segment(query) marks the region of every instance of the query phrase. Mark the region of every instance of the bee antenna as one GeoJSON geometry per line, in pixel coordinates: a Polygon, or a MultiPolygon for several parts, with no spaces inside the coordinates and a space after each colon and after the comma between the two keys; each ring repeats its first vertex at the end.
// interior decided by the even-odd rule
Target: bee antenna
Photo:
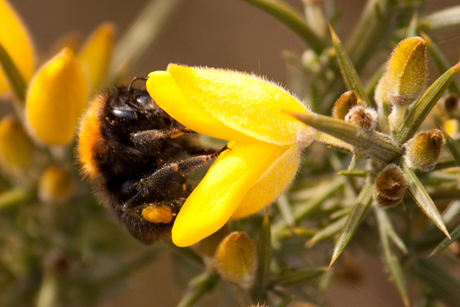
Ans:
{"type": "Polygon", "coordinates": [[[132,84],[136,81],[138,80],[142,80],[147,81],[148,79],[148,77],[136,77],[138,76],[134,77],[131,81],[128,86],[127,91],[130,92],[132,88],[132,84]]]}

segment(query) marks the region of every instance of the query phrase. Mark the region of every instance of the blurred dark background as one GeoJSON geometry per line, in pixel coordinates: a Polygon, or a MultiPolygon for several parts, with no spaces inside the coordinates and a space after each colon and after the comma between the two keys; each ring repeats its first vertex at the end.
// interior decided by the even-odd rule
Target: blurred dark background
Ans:
{"type": "MultiPolygon", "coordinates": [[[[299,54],[305,49],[304,43],[291,31],[269,15],[240,0],[183,0],[163,29],[155,45],[148,50],[140,62],[131,69],[131,74],[140,76],[145,75],[152,71],[165,69],[168,63],[176,63],[226,68],[258,73],[282,84],[286,84],[285,64],[280,55],[284,48],[299,54]]],[[[146,0],[78,0],[44,0],[36,1],[10,0],[29,28],[39,52],[46,53],[60,36],[71,31],[79,31],[83,38],[90,34],[102,21],[112,21],[117,25],[120,36],[146,4],[146,0]]],[[[119,306],[175,306],[182,295],[173,285],[170,253],[166,251],[161,253],[160,257],[142,270],[133,274],[131,278],[118,289],[117,293],[111,293],[107,300],[99,304],[100,307],[119,306]]],[[[332,305],[344,307],[349,306],[403,306],[394,287],[388,281],[380,261],[359,253],[359,258],[352,256],[351,261],[360,267],[361,281],[355,284],[344,278],[335,282],[329,294],[332,305]],[[365,265],[358,265],[364,260],[365,265]]],[[[341,35],[344,40],[355,23],[364,5],[365,0],[336,0],[342,11],[341,35]]],[[[440,48],[458,58],[459,35],[452,34],[438,38],[440,48]]],[[[451,5],[458,4],[460,0],[435,0],[430,6],[430,10],[451,5]]],[[[289,0],[287,2],[302,10],[301,0],[289,0]]],[[[213,306],[220,306],[220,302],[214,302],[213,306]]]]}
{"type": "MultiPolygon", "coordinates": [[[[173,15],[162,31],[155,45],[148,50],[141,61],[131,69],[133,74],[144,75],[153,70],[163,69],[171,62],[184,64],[228,68],[259,73],[278,82],[285,82],[285,65],[280,56],[281,50],[286,49],[300,54],[306,46],[293,32],[269,15],[241,0],[182,0],[173,15]]],[[[39,52],[46,53],[55,41],[65,33],[77,30],[84,38],[89,34],[103,21],[112,21],[117,25],[120,36],[146,4],[147,0],[78,0],[48,0],[32,1],[10,0],[23,17],[31,32],[39,52]]],[[[340,8],[342,20],[340,26],[342,40],[351,31],[366,1],[362,0],[337,0],[336,2],[340,8]]],[[[427,6],[431,10],[459,3],[459,0],[435,0],[427,6]]],[[[285,0],[291,5],[302,11],[302,0],[285,0]]],[[[444,37],[439,44],[441,48],[452,43],[452,37],[444,37]]]]}

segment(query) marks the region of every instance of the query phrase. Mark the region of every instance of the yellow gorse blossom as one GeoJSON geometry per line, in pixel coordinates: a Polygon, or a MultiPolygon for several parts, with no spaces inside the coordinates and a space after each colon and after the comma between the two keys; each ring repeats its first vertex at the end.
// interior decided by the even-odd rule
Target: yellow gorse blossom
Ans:
{"type": "Polygon", "coordinates": [[[42,66],[42,67],[33,78],[29,88],[26,100],[26,118],[32,135],[42,142],[49,145],[59,145],[67,143],[71,140],[79,117],[86,106],[88,95],[88,86],[85,75],[76,58],[72,51],[65,47],[61,52],[42,66]]]}
{"type": "Polygon", "coordinates": [[[31,133],[41,142],[50,145],[62,145],[71,141],[79,118],[86,106],[90,90],[98,87],[104,78],[108,68],[112,47],[114,28],[112,24],[103,24],[93,33],[84,45],[77,58],[69,48],[64,48],[61,52],[42,66],[33,78],[28,91],[26,102],[26,116],[31,133]]]}
{"type": "MultiPolygon", "coordinates": [[[[16,65],[22,76],[26,81],[30,80],[34,72],[34,48],[31,42],[28,32],[23,23],[14,10],[6,0],[0,0],[0,43],[16,65]]],[[[11,87],[0,64],[0,94],[5,92],[11,87]]]]}
{"type": "Polygon", "coordinates": [[[111,23],[103,23],[91,34],[79,52],[78,59],[88,79],[90,87],[94,89],[101,85],[107,73],[111,58],[111,54],[113,49],[113,42],[115,31],[115,26],[111,23]]]}
{"type": "MultiPolygon", "coordinates": [[[[64,48],[56,55],[45,63],[34,73],[33,49],[35,49],[28,38],[28,33],[22,22],[11,6],[5,0],[0,0],[0,42],[17,67],[28,86],[26,98],[25,117],[29,132],[38,142],[48,145],[64,145],[72,140],[77,122],[86,105],[90,90],[98,87],[104,79],[111,57],[114,29],[113,25],[107,23],[103,24],[88,38],[76,57],[70,48],[64,48]]],[[[0,66],[0,93],[11,88],[0,66]]]]}
{"type": "Polygon", "coordinates": [[[289,184],[294,177],[299,165],[301,150],[309,146],[315,135],[315,130],[298,121],[287,113],[309,113],[305,106],[282,88],[256,76],[233,71],[204,68],[195,68],[170,64],[166,71],[157,71],[150,73],[146,89],[158,105],[174,118],[189,128],[199,133],[213,137],[230,141],[228,145],[229,149],[218,157],[204,178],[188,198],[177,217],[172,230],[172,241],[179,246],[189,246],[217,231],[230,219],[242,218],[257,212],[272,202],[289,184]]]}

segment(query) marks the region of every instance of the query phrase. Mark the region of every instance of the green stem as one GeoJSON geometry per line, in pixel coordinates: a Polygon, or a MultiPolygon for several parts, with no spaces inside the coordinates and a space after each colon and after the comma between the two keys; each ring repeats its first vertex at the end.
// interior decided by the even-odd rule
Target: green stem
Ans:
{"type": "Polygon", "coordinates": [[[31,199],[32,198],[32,194],[30,190],[21,188],[13,188],[11,189],[0,193],[0,209],[8,207],[31,199]]]}
{"type": "Polygon", "coordinates": [[[185,294],[182,298],[180,302],[178,303],[177,307],[190,307],[194,305],[204,294],[209,292],[213,290],[217,283],[219,279],[218,274],[214,272],[206,272],[191,280],[189,284],[190,288],[185,294]]]}
{"type": "Polygon", "coordinates": [[[324,43],[316,34],[305,22],[302,15],[300,14],[293,8],[287,4],[281,1],[275,0],[243,0],[261,9],[270,14],[279,20],[287,26],[302,38],[317,54],[321,54],[325,47],[324,43]]]}
{"type": "Polygon", "coordinates": [[[25,102],[27,84],[15,63],[13,61],[6,50],[0,42],[0,66],[2,66],[4,72],[16,96],[21,108],[24,107],[24,100],[25,102]]]}
{"type": "Polygon", "coordinates": [[[43,277],[41,285],[38,294],[37,307],[50,307],[55,306],[57,300],[58,290],[58,286],[59,284],[55,274],[49,271],[45,271],[43,277]]]}

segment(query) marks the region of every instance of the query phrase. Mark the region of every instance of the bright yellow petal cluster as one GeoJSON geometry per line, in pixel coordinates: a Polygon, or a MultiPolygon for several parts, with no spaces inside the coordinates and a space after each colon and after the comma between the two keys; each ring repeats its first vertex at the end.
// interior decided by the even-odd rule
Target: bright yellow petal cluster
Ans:
{"type": "Polygon", "coordinates": [[[26,117],[31,133],[39,140],[44,143],[51,145],[60,145],[68,143],[72,138],[79,117],[86,106],[88,94],[88,86],[85,75],[73,52],[69,48],[64,48],[60,53],[43,65],[34,77],[29,87],[26,100],[26,117]]]}
{"type": "Polygon", "coordinates": [[[184,204],[175,221],[172,232],[173,242],[179,246],[189,246],[217,231],[230,219],[241,218],[257,212],[272,202],[286,187],[294,177],[299,165],[301,150],[310,144],[316,132],[311,128],[291,117],[288,113],[305,113],[309,112],[301,103],[282,88],[258,77],[233,71],[204,68],[195,68],[177,65],[169,65],[166,71],[158,71],[150,73],[146,89],[158,105],[174,118],[189,128],[199,133],[229,141],[227,150],[218,157],[206,175],[184,204]]]}
{"type": "Polygon", "coordinates": [[[30,82],[26,99],[26,118],[29,130],[34,137],[40,142],[49,145],[62,145],[71,141],[74,133],[75,127],[81,114],[86,106],[90,89],[96,88],[103,80],[107,71],[113,47],[114,26],[110,24],[102,24],[86,41],[77,58],[70,48],[65,48],[41,67],[30,82]]]}
{"type": "MultiPolygon", "coordinates": [[[[75,127],[80,116],[86,105],[90,89],[98,88],[103,80],[108,69],[113,47],[114,26],[107,23],[103,24],[90,36],[81,49],[77,59],[70,48],[65,48],[46,63],[34,74],[33,46],[30,42],[28,34],[21,20],[6,0],[0,0],[0,44],[24,78],[28,86],[25,115],[30,134],[35,137],[38,142],[50,145],[62,145],[67,143],[72,139],[75,127]]],[[[0,64],[0,94],[8,90],[10,86],[5,73],[0,64]]]]}
{"type": "MultiPolygon", "coordinates": [[[[34,53],[33,46],[30,42],[30,38],[28,33],[22,22],[14,10],[6,0],[0,0],[0,43],[9,55],[21,73],[26,82],[30,80],[34,72],[34,53]]],[[[3,93],[10,88],[9,84],[0,64],[0,93],[3,93]]]]}
{"type": "Polygon", "coordinates": [[[88,39],[85,44],[79,52],[78,59],[83,69],[86,74],[91,88],[95,88],[101,84],[105,77],[111,60],[111,56],[113,48],[113,41],[115,30],[115,26],[110,23],[104,23],[98,27],[88,39]]]}

